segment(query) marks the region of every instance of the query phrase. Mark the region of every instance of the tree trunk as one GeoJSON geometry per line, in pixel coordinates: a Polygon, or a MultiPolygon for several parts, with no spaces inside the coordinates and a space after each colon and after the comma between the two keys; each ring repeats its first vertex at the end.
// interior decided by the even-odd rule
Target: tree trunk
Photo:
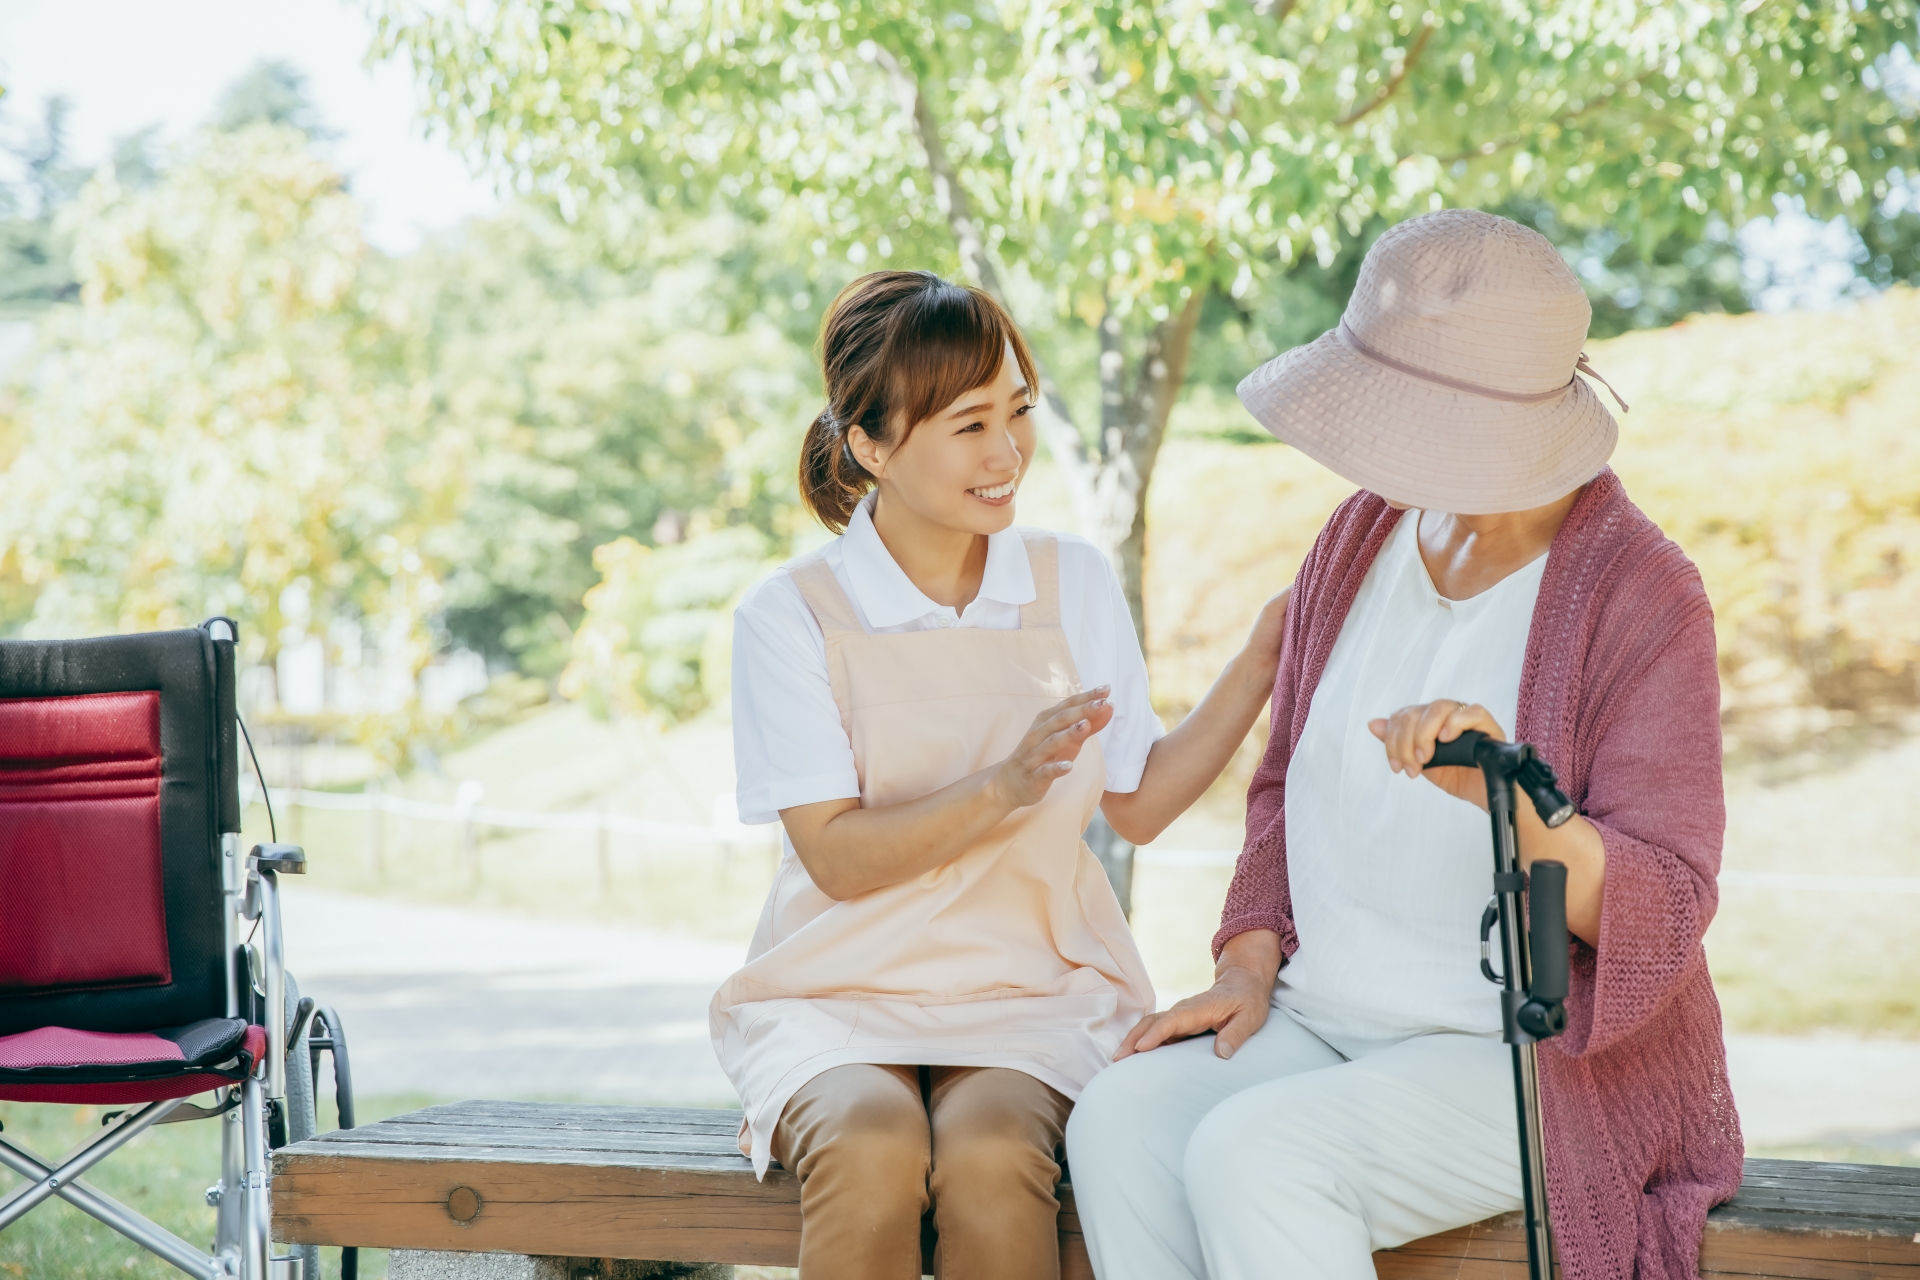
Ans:
{"type": "MultiPolygon", "coordinates": [[[[1085,535],[1108,556],[1122,585],[1136,634],[1144,652],[1146,641],[1143,583],[1147,492],[1171,410],[1183,384],[1192,340],[1205,296],[1191,289],[1179,308],[1152,328],[1130,372],[1124,349],[1121,318],[1109,309],[1099,327],[1100,422],[1096,438],[1089,443],[1044,367],[1039,370],[1039,430],[1068,484],[1076,517],[1085,535]]],[[[888,73],[902,110],[911,116],[926,156],[936,202],[948,221],[964,273],[1005,305],[1007,300],[997,268],[944,146],[932,109],[915,76],[898,57],[882,49],[877,58],[888,73]]],[[[1133,848],[1098,815],[1087,830],[1088,843],[1100,858],[1124,910],[1131,914],[1133,848]]]]}

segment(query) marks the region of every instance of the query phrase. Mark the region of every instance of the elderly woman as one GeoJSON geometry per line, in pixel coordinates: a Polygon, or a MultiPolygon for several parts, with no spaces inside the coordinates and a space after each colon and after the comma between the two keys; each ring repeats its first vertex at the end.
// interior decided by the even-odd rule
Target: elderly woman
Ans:
{"type": "Polygon", "coordinates": [[[1271,741],[1248,795],[1247,837],[1214,944],[1213,988],[1140,1021],[1073,1112],[1067,1139],[1079,1209],[1101,1280],[1269,1277],[1298,1280],[1373,1276],[1370,1253],[1521,1206],[1514,1089],[1496,991],[1477,970],[1477,920],[1491,887],[1484,789],[1476,770],[1423,767],[1437,743],[1472,728],[1537,744],[1581,814],[1555,831],[1519,804],[1521,857],[1566,863],[1573,974],[1568,1033],[1540,1047],[1549,1201],[1561,1265],[1567,1278],[1695,1276],[1706,1211],[1738,1189],[1743,1151],[1702,939],[1714,911],[1724,821],[1713,618],[1696,569],[1633,503],[1607,465],[1617,425],[1583,375],[1590,308],[1575,277],[1540,235],[1493,215],[1456,209],[1413,219],[1384,234],[1368,255],[1341,326],[1255,372],[1239,388],[1247,408],[1275,435],[1363,487],[1331,516],[1294,583],[1271,705],[1271,741]]]}

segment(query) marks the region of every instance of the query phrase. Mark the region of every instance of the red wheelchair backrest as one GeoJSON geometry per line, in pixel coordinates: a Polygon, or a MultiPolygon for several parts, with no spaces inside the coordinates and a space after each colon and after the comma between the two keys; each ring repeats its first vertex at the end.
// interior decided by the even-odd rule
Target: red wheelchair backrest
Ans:
{"type": "Polygon", "coordinates": [[[50,1026],[109,1033],[144,1031],[226,1016],[228,968],[220,833],[239,830],[232,641],[198,628],[92,639],[0,642],[0,1036],[50,1026]]]}
{"type": "Polygon", "coordinates": [[[0,700],[0,897],[6,922],[0,928],[0,993],[17,994],[165,984],[172,977],[167,945],[160,829],[161,745],[158,691],[0,700]]]}

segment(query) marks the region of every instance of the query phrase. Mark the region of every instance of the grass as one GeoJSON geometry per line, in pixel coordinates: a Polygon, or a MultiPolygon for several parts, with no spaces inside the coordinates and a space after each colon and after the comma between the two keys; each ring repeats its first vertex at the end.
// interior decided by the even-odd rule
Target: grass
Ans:
{"type": "MultiPolygon", "coordinates": [[[[215,1213],[204,1201],[204,1192],[219,1176],[221,1121],[211,1120],[157,1126],[137,1137],[86,1175],[86,1181],[200,1248],[211,1248],[215,1213]]],[[[179,1271],[57,1198],[38,1207],[0,1235],[0,1280],[178,1280],[179,1271]]],[[[51,1161],[97,1133],[108,1107],[40,1105],[0,1102],[0,1121],[8,1138],[51,1161]]],[[[397,1096],[358,1099],[358,1112],[363,1123],[423,1107],[444,1099],[397,1096]]],[[[359,1273],[363,1280],[387,1280],[386,1250],[362,1250],[359,1273]]],[[[338,1277],[339,1251],[323,1248],[321,1269],[326,1280],[338,1277]]],[[[10,1172],[0,1171],[0,1195],[19,1182],[10,1172]]],[[[330,1106],[323,1103],[322,1130],[336,1125],[330,1106]]]]}

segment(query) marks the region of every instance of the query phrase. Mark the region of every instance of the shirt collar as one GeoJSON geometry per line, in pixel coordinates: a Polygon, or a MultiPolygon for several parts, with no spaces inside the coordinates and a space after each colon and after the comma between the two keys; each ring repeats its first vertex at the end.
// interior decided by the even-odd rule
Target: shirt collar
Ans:
{"type": "MultiPolygon", "coordinates": [[[[880,629],[904,625],[943,608],[920,591],[893,559],[874,526],[871,511],[874,499],[870,496],[856,506],[841,542],[842,559],[860,608],[869,626],[880,629]]],[[[1016,606],[1032,602],[1037,594],[1024,541],[1016,527],[989,535],[987,559],[978,597],[1016,606]]]]}

